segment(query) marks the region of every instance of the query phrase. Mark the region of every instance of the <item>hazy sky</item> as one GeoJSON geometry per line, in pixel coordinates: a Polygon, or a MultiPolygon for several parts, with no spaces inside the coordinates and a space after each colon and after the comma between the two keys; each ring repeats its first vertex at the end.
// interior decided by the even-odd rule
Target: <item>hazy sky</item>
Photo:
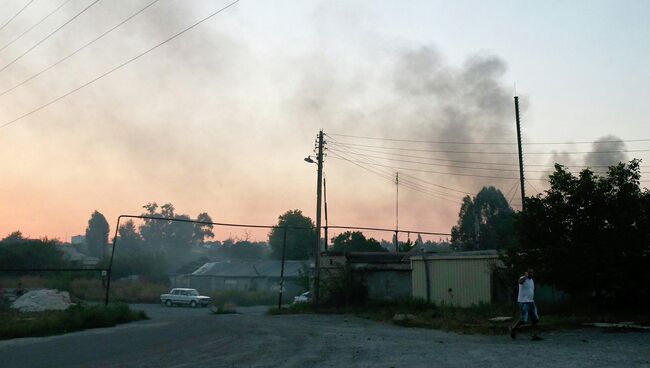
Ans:
{"type": "MultiPolygon", "coordinates": [[[[399,170],[419,191],[400,185],[400,228],[447,232],[456,221],[462,192],[474,193],[484,185],[497,185],[517,208],[516,181],[485,176],[516,177],[517,172],[448,167],[478,165],[466,161],[502,163],[491,168],[516,170],[514,155],[440,153],[429,151],[514,152],[515,146],[453,145],[359,139],[334,134],[426,141],[515,142],[513,89],[521,96],[523,133],[525,142],[561,142],[650,138],[650,29],[648,1],[329,1],[243,1],[127,66],[37,112],[0,129],[0,237],[20,228],[25,235],[64,238],[83,233],[92,210],[103,212],[112,227],[119,213],[139,214],[146,202],[173,203],[178,211],[193,217],[206,210],[215,221],[274,224],[283,211],[298,208],[315,218],[316,167],[302,160],[312,152],[319,127],[330,135],[325,166],[330,224],[388,227],[395,226],[395,186],[389,179],[397,166],[424,171],[399,170]],[[375,174],[340,158],[355,159],[375,174]]],[[[10,45],[15,38],[66,1],[36,0],[0,31],[0,68],[13,63],[0,73],[0,126],[70,91],[140,53],[227,4],[223,1],[162,0],[71,58],[8,93],[1,93],[53,64],[153,1],[101,0],[26,55],[18,57],[95,0],[72,0],[10,45]]],[[[649,152],[598,154],[561,154],[597,150],[649,150],[650,141],[603,144],[525,145],[527,164],[548,166],[555,159],[570,165],[597,165],[634,157],[645,158],[643,171],[650,171],[649,152]]],[[[24,0],[0,0],[0,28],[28,2],[24,0]]],[[[529,194],[544,189],[544,168],[531,166],[529,194]]],[[[241,234],[236,230],[217,229],[217,238],[241,234]]],[[[256,231],[252,237],[263,241],[265,232],[256,231]]]]}

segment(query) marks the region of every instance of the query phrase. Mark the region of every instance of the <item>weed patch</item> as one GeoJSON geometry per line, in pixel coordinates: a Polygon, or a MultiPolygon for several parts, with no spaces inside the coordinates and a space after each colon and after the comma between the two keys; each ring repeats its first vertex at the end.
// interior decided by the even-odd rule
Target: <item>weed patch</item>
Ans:
{"type": "Polygon", "coordinates": [[[87,329],[113,326],[133,321],[147,319],[145,312],[132,310],[125,304],[113,304],[106,307],[98,305],[87,305],[80,304],[71,307],[64,311],[52,311],[28,313],[22,313],[12,310],[0,311],[0,339],[8,339],[21,337],[44,336],[61,334],[69,332],[87,329]]]}

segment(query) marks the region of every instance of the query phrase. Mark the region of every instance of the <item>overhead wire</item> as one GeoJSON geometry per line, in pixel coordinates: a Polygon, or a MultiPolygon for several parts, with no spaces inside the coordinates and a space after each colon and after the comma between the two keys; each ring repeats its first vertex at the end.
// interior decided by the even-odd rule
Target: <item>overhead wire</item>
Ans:
{"type": "MultiPolygon", "coordinates": [[[[407,179],[402,178],[401,183],[408,183],[413,185],[440,195],[447,196],[451,194],[449,193],[443,192],[429,188],[426,187],[421,184],[413,182],[407,179]]],[[[373,170],[377,170],[378,171],[383,172],[387,179],[389,178],[392,180],[393,176],[393,172],[389,172],[387,169],[381,168],[373,168],[373,170]]],[[[337,151],[336,154],[342,156],[346,159],[350,159],[349,157],[342,153],[337,151]]],[[[407,177],[409,176],[408,174],[407,177]]]]}
{"type": "Polygon", "coordinates": [[[101,79],[117,70],[118,70],[143,56],[194,28],[200,24],[222,12],[241,1],[242,0],[236,0],[229,3],[225,6],[187,27],[168,38],[139,54],[112,68],[106,72],[54,99],[28,112],[2,124],[0,128],[3,128],[47,107],[68,96],[76,92],[101,79]]]}
{"type": "MultiPolygon", "coordinates": [[[[399,139],[379,137],[373,137],[354,135],[331,133],[327,133],[327,135],[372,140],[377,140],[401,142],[416,143],[441,144],[472,145],[517,145],[517,142],[480,142],[458,141],[436,141],[426,140],[404,139],[399,139]]],[[[524,145],[559,145],[582,144],[602,144],[607,143],[630,142],[650,142],[650,138],[644,139],[609,140],[593,141],[558,142],[525,142],[524,145]]]]}
{"type": "Polygon", "coordinates": [[[17,17],[35,0],[29,0],[23,7],[6,22],[1,26],[0,27],[0,31],[1,31],[17,17]]]}
{"type": "MultiPolygon", "coordinates": [[[[333,156],[329,156],[332,158],[341,159],[345,161],[349,162],[359,167],[383,178],[392,183],[394,183],[394,177],[387,175],[372,169],[364,166],[346,158],[344,158],[336,154],[333,156]]],[[[410,184],[402,183],[402,185],[412,190],[443,200],[451,202],[457,204],[461,203],[440,195],[428,191],[418,187],[410,184]]]]}
{"type": "MultiPolygon", "coordinates": [[[[344,142],[346,144],[350,146],[357,147],[371,148],[385,150],[391,150],[415,152],[445,153],[450,154],[470,154],[493,155],[518,155],[518,152],[483,151],[467,151],[445,150],[418,149],[414,148],[398,147],[391,147],[359,144],[344,142]]],[[[597,151],[582,151],[562,152],[562,154],[582,154],[593,153],[598,154],[621,153],[650,152],[650,149],[637,149],[633,150],[619,150],[597,151]]],[[[556,152],[526,152],[526,155],[545,155],[556,154],[556,152]]]]}
{"type": "MultiPolygon", "coordinates": [[[[519,163],[507,163],[488,161],[464,160],[453,159],[416,155],[412,155],[381,151],[364,148],[353,147],[354,150],[367,152],[376,153],[388,156],[412,158],[428,160],[440,162],[466,163],[475,164],[501,166],[513,166],[518,167],[519,163]]],[[[568,166],[576,168],[610,168],[606,165],[562,165],[564,166],[568,166]]],[[[524,166],[539,167],[543,167],[553,169],[555,165],[528,163],[524,166]]],[[[339,142],[335,142],[335,144],[341,145],[352,148],[344,143],[339,142]]],[[[384,157],[376,157],[380,159],[384,157]]]]}
{"type": "Polygon", "coordinates": [[[87,47],[91,45],[140,14],[159,1],[160,0],[153,0],[145,6],[129,16],[114,26],[75,50],[57,61],[36,73],[35,73],[9,88],[0,92],[0,97],[8,93],[30,81],[34,79],[72,57],[87,47]]]}
{"type": "MultiPolygon", "coordinates": [[[[364,153],[356,152],[356,154],[365,158],[376,158],[393,161],[400,162],[418,164],[431,166],[444,167],[465,169],[480,170],[494,171],[509,172],[519,172],[519,169],[511,168],[513,169],[503,168],[491,168],[487,167],[465,166],[457,165],[441,164],[435,163],[409,160],[387,157],[378,156],[374,155],[369,155],[364,153]]],[[[527,172],[544,173],[550,172],[548,170],[526,170],[527,172]]]]}
{"type": "MultiPolygon", "coordinates": [[[[433,193],[444,196],[449,196],[451,193],[442,192],[428,188],[420,184],[411,181],[407,179],[402,178],[401,182],[402,184],[406,183],[410,185],[414,186],[427,191],[433,193]]],[[[387,172],[387,169],[379,168],[369,168],[365,167],[370,171],[378,171],[382,173],[384,178],[388,179],[393,180],[393,172],[387,172]]],[[[350,161],[350,162],[354,161],[344,154],[340,152],[334,152],[338,157],[334,156],[333,158],[338,158],[350,161]]],[[[364,166],[359,164],[358,164],[358,166],[364,166]]]]}
{"type": "MultiPolygon", "coordinates": [[[[517,190],[515,189],[512,193],[511,197],[508,201],[508,203],[512,206],[514,206],[515,205],[511,202],[513,201],[515,196],[517,192],[517,190]]],[[[520,187],[519,182],[515,182],[515,188],[518,188],[520,187]]]]}
{"type": "Polygon", "coordinates": [[[524,180],[534,189],[537,194],[540,194],[540,191],[536,189],[536,187],[525,178],[524,180]]]}
{"type": "Polygon", "coordinates": [[[87,6],[64,23],[39,41],[31,47],[21,54],[19,55],[10,62],[1,68],[0,67],[0,72],[5,70],[12,65],[17,61],[26,55],[44,42],[60,30],[84,13],[93,6],[101,0],[95,0],[87,6]]]}
{"type": "Polygon", "coordinates": [[[53,10],[34,24],[19,35],[6,44],[0,48],[0,52],[11,45],[26,34],[39,25],[48,18],[59,10],[71,0],[65,0],[53,10]]]}
{"type": "MultiPolygon", "coordinates": [[[[405,175],[414,179],[418,180],[435,187],[448,190],[459,193],[464,194],[473,194],[468,192],[452,188],[435,183],[431,182],[425,181],[414,176],[409,175],[404,173],[403,175],[405,175]]],[[[358,156],[359,155],[355,150],[350,148],[344,147],[345,148],[340,148],[345,151],[345,152],[354,156],[358,156]]],[[[330,137],[327,143],[331,145],[333,144],[337,144],[337,140],[330,137]]],[[[375,160],[369,159],[373,162],[378,162],[375,160]]],[[[328,150],[332,150],[329,147],[328,150]]]]}
{"type": "Polygon", "coordinates": [[[501,176],[483,175],[473,174],[457,173],[445,172],[419,169],[415,168],[409,168],[400,166],[396,166],[373,163],[366,161],[357,161],[361,163],[389,168],[397,170],[404,170],[411,171],[432,173],[436,174],[457,176],[474,177],[497,179],[512,180],[519,179],[516,177],[507,177],[501,176]]]}

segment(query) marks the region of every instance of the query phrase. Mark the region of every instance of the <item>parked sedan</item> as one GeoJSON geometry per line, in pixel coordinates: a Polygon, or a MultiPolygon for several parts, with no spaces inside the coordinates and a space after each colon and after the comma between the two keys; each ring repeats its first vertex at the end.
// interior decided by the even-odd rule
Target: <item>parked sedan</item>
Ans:
{"type": "Polygon", "coordinates": [[[311,303],[312,299],[312,296],[310,290],[299,295],[294,297],[294,301],[293,302],[294,304],[305,303],[311,303]]]}
{"type": "Polygon", "coordinates": [[[211,298],[207,296],[201,296],[196,289],[182,288],[173,288],[169,293],[160,295],[160,299],[163,304],[169,307],[176,305],[188,305],[191,307],[199,307],[197,306],[205,307],[211,302],[211,298]]]}

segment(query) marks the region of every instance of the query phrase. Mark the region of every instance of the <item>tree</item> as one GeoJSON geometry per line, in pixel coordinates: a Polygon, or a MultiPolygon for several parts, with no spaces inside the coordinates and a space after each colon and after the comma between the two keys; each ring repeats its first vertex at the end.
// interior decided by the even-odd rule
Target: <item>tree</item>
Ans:
{"type": "Polygon", "coordinates": [[[312,249],[316,240],[316,233],[313,221],[308,217],[304,216],[300,210],[297,209],[286,212],[278,217],[278,225],[269,232],[269,241],[272,251],[272,258],[277,259],[282,259],[282,252],[284,231],[283,227],[287,226],[286,251],[286,259],[295,260],[301,260],[308,259],[312,252],[312,249]]]}
{"type": "Polygon", "coordinates": [[[105,218],[102,214],[95,210],[91,215],[90,219],[89,219],[85,234],[85,239],[87,248],[90,255],[100,258],[105,257],[108,246],[109,225],[105,218]]]}
{"type": "MultiPolygon", "coordinates": [[[[212,224],[195,224],[194,229],[193,239],[195,243],[203,244],[206,238],[214,238],[214,233],[212,232],[213,226],[212,224]]],[[[197,215],[197,220],[205,223],[209,223],[213,222],[211,218],[208,213],[204,212],[197,215]]]]}
{"type": "MultiPolygon", "coordinates": [[[[142,206],[147,211],[141,215],[146,216],[164,219],[145,219],[144,224],[140,226],[140,234],[145,244],[150,250],[170,253],[175,257],[182,257],[186,255],[191,245],[204,243],[205,239],[215,237],[212,231],[213,225],[179,221],[167,221],[172,219],[181,220],[191,220],[188,215],[180,214],[176,214],[174,206],[170,203],[165,204],[159,207],[155,202],[142,206]]],[[[212,222],[211,217],[206,213],[202,213],[198,215],[198,221],[208,222],[212,222]]]]}
{"type": "Polygon", "coordinates": [[[333,244],[332,249],[333,251],[352,252],[387,252],[380,244],[378,241],[372,238],[367,238],[359,231],[346,231],[331,239],[333,244]]]}
{"type": "Polygon", "coordinates": [[[640,169],[638,160],[632,160],[627,164],[623,163],[610,167],[605,176],[598,176],[589,169],[585,169],[576,176],[560,165],[555,165],[555,171],[550,177],[550,189],[543,194],[526,199],[526,210],[519,214],[516,222],[521,245],[508,249],[504,256],[504,263],[518,272],[528,267],[535,267],[538,278],[569,293],[594,297],[600,303],[606,300],[637,303],[650,301],[650,290],[647,286],[650,281],[650,191],[640,189],[640,169]]]}
{"type": "Polygon", "coordinates": [[[452,228],[451,235],[452,245],[456,248],[464,250],[499,249],[512,243],[514,238],[514,225],[513,212],[502,192],[494,187],[485,187],[472,199],[469,195],[463,198],[457,225],[452,228]]]}
{"type": "Polygon", "coordinates": [[[1,241],[7,244],[10,243],[18,243],[22,242],[26,240],[27,239],[23,238],[22,233],[18,230],[11,233],[3,239],[1,241]]]}
{"type": "Polygon", "coordinates": [[[118,233],[118,247],[115,251],[119,254],[128,254],[138,253],[142,252],[142,238],[138,232],[134,223],[133,220],[129,219],[123,224],[119,226],[118,233]]]}
{"type": "MultiPolygon", "coordinates": [[[[71,264],[63,259],[63,252],[59,250],[59,246],[56,241],[44,239],[43,240],[23,239],[20,241],[15,241],[5,238],[0,243],[0,268],[12,269],[62,268],[72,266],[71,264]]],[[[23,275],[26,273],[21,273],[18,275],[23,275]]]]}

